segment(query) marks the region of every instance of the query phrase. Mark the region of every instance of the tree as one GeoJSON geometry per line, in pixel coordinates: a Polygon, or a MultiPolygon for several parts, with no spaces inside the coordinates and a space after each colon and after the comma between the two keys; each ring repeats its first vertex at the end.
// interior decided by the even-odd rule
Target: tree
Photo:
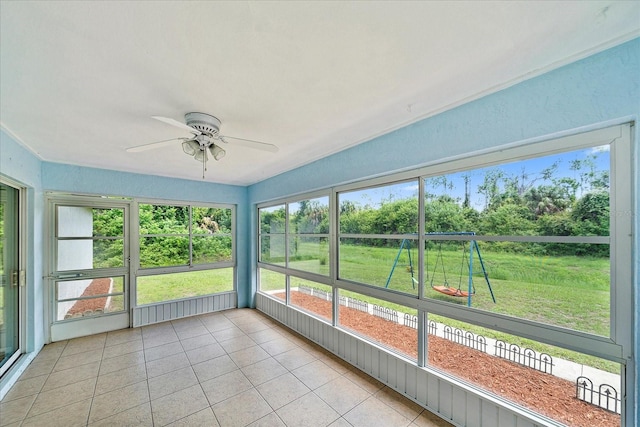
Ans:
{"type": "Polygon", "coordinates": [[[571,215],[575,225],[574,235],[582,235],[609,236],[609,193],[604,191],[594,191],[586,194],[580,199],[576,203],[571,215]]]}
{"type": "Polygon", "coordinates": [[[478,193],[485,195],[485,210],[490,208],[495,205],[498,198],[500,187],[499,189],[499,184],[500,180],[504,177],[504,172],[499,169],[495,168],[486,171],[483,182],[482,184],[478,186],[478,193]]]}
{"type": "Polygon", "coordinates": [[[487,211],[482,214],[480,224],[482,233],[489,235],[533,235],[535,230],[535,224],[533,216],[527,207],[513,204],[505,204],[493,210],[487,211]]]}
{"type": "Polygon", "coordinates": [[[531,188],[524,195],[523,200],[526,205],[533,214],[537,217],[547,214],[555,213],[563,211],[571,205],[571,198],[564,187],[544,185],[531,188]]]}
{"type": "Polygon", "coordinates": [[[425,232],[453,232],[470,231],[470,224],[466,213],[470,209],[465,209],[449,196],[441,196],[435,200],[425,204],[425,232]]]}

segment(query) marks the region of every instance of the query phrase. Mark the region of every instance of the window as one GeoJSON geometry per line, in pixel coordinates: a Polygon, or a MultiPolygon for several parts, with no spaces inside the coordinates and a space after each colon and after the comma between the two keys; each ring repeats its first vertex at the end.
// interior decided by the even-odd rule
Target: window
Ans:
{"type": "Polygon", "coordinates": [[[425,232],[425,297],[474,307],[493,312],[604,336],[610,336],[610,221],[610,145],[603,145],[499,164],[488,167],[424,178],[425,232]]]}
{"type": "MultiPolygon", "coordinates": [[[[329,232],[327,239],[329,265],[325,271],[304,267],[306,251],[295,251],[296,239],[304,234],[294,223],[301,211],[299,199],[285,200],[276,205],[259,206],[260,226],[260,273],[278,273],[291,297],[281,299],[322,319],[329,307],[339,316],[333,322],[426,367],[446,372],[480,388],[563,423],[575,416],[607,419],[611,426],[625,421],[625,384],[633,384],[632,371],[624,368],[632,353],[631,234],[632,190],[630,126],[619,126],[553,140],[519,145],[432,165],[417,170],[333,188],[328,203],[329,232]],[[505,394],[494,385],[509,383],[508,369],[496,370],[492,383],[469,375],[461,369],[472,359],[519,365],[516,370],[533,369],[512,358],[518,351],[538,365],[551,357],[554,372],[542,372],[549,380],[562,379],[564,390],[605,390],[607,406],[593,404],[578,412],[549,411],[547,405],[517,398],[517,392],[505,394]],[[385,340],[386,335],[348,324],[347,309],[353,306],[372,316],[375,305],[380,318],[392,323],[395,329],[411,331],[401,348],[385,340]],[[308,305],[309,297],[324,299],[322,303],[308,305]],[[293,292],[306,293],[296,301],[293,292]],[[325,279],[319,278],[326,270],[330,275],[325,279]],[[424,319],[423,327],[417,327],[418,319],[424,319]]],[[[315,254],[321,242],[306,246],[315,254]]]]}
{"type": "Polygon", "coordinates": [[[417,295],[419,287],[417,279],[418,267],[417,261],[418,223],[419,212],[418,205],[418,186],[416,180],[378,187],[338,193],[339,213],[339,278],[410,294],[417,295]]]}
{"type": "Polygon", "coordinates": [[[260,230],[260,253],[259,258],[261,262],[284,266],[286,265],[285,225],[286,217],[284,204],[261,209],[259,210],[260,230]]]}
{"type": "Polygon", "coordinates": [[[139,258],[136,287],[137,304],[140,305],[234,290],[234,221],[235,209],[230,206],[215,206],[139,203],[138,208],[139,238],[139,258]]]}
{"type": "Polygon", "coordinates": [[[328,195],[294,200],[286,203],[259,208],[259,264],[264,267],[259,269],[259,290],[289,303],[327,321],[332,321],[332,287],[328,285],[330,270],[329,256],[330,252],[329,231],[330,224],[328,195]],[[287,278],[285,271],[291,275],[287,278]]]}
{"type": "Polygon", "coordinates": [[[311,272],[328,276],[329,272],[328,257],[329,257],[328,240],[329,233],[328,196],[309,200],[304,200],[288,204],[289,212],[289,225],[288,244],[289,249],[288,266],[290,268],[311,272]]]}

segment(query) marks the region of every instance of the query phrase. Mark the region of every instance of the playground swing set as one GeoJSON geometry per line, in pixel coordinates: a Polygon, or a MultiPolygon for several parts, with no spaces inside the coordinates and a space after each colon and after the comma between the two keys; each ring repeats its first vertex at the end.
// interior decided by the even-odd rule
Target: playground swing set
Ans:
{"type": "MultiPolygon", "coordinates": [[[[448,296],[454,297],[467,298],[467,305],[471,307],[472,297],[476,292],[473,280],[473,264],[474,252],[476,253],[493,302],[495,303],[496,301],[492,288],[478,244],[475,240],[470,240],[468,253],[465,247],[465,242],[461,240],[462,246],[462,257],[458,285],[457,287],[452,286],[448,283],[442,252],[442,241],[438,241],[438,250],[434,267],[431,273],[430,285],[433,290],[448,296]],[[443,285],[438,285],[434,284],[439,263],[442,269],[443,285]],[[466,263],[468,270],[468,285],[466,290],[462,290],[462,278],[466,263]]],[[[408,263],[407,268],[410,273],[413,290],[418,283],[414,273],[413,260],[411,249],[411,243],[409,239],[403,239],[386,282],[385,288],[389,287],[391,279],[400,259],[403,249],[407,252],[408,263]]],[[[449,233],[426,233],[427,236],[431,235],[435,236],[458,235],[475,235],[475,232],[453,232],[449,233]]],[[[429,277],[428,253],[426,256],[427,264],[425,269],[426,273],[426,281],[429,277]]]]}

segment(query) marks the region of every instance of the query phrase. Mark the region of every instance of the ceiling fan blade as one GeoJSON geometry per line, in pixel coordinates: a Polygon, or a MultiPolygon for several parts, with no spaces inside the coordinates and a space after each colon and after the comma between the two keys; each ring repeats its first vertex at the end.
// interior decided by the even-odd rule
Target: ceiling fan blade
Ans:
{"type": "Polygon", "coordinates": [[[171,138],[173,139],[164,140],[132,147],[127,148],[125,151],[130,152],[140,152],[158,148],[174,144],[178,141],[183,141],[191,139],[189,138],[171,138]]]}
{"type": "Polygon", "coordinates": [[[271,144],[257,141],[240,138],[227,136],[219,136],[220,140],[225,143],[230,143],[226,140],[234,140],[230,142],[233,143],[232,144],[249,148],[272,152],[276,152],[280,149],[275,145],[271,144]]]}
{"type": "Polygon", "coordinates": [[[200,136],[201,132],[181,122],[174,119],[160,116],[152,116],[152,118],[161,121],[165,123],[182,129],[200,136]]]}

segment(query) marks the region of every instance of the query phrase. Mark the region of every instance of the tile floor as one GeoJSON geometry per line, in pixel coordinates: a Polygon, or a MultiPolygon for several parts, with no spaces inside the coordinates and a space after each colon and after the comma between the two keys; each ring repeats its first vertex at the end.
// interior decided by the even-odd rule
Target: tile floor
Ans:
{"type": "Polygon", "coordinates": [[[387,387],[255,310],[239,309],[182,319],[140,328],[123,330],[49,344],[43,349],[0,403],[0,426],[223,426],[302,426],[306,427],[321,426],[406,426],[417,427],[450,425],[387,387]]]}

